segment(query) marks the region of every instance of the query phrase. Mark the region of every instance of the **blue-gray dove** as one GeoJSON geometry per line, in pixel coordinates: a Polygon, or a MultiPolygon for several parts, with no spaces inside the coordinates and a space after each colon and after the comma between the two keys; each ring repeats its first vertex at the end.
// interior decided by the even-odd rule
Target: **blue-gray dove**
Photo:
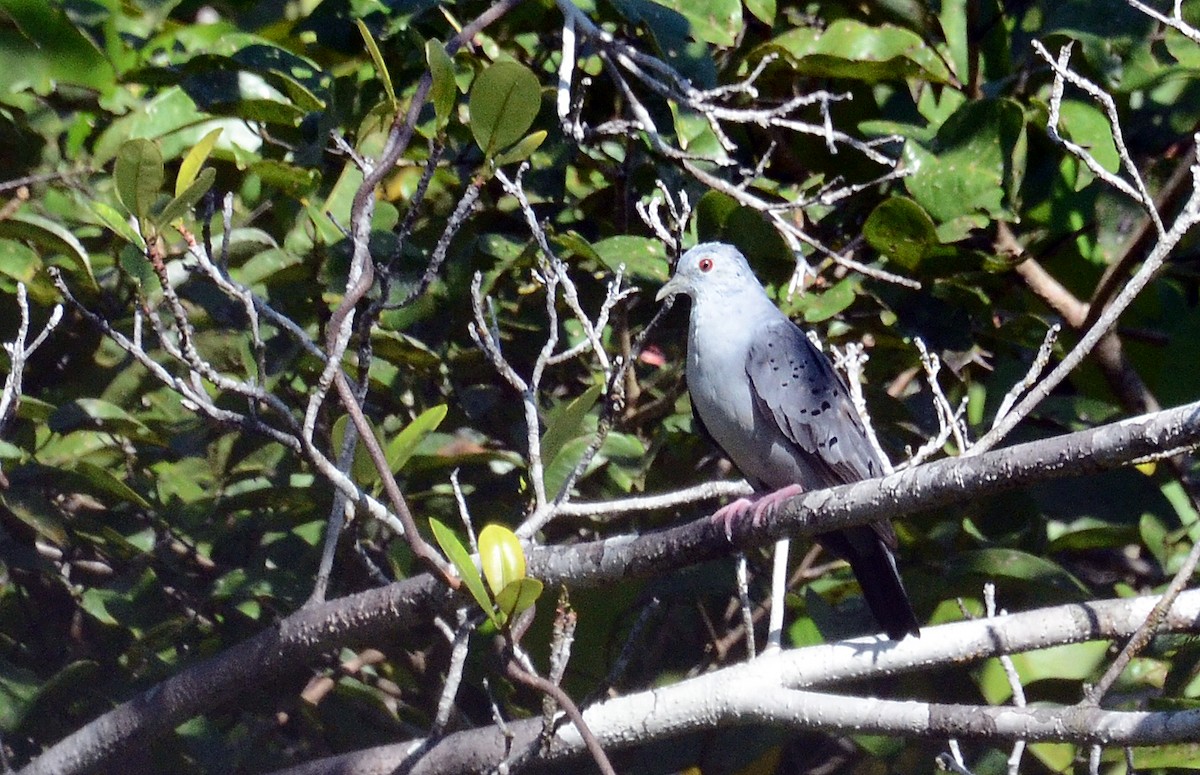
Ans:
{"type": "MultiPolygon", "coordinates": [[[[786,498],[801,492],[881,476],[883,467],[852,404],[846,387],[824,354],[770,300],[741,253],[730,244],[708,243],[693,247],[679,259],[674,275],[657,295],[658,300],[680,293],[692,297],[688,336],[686,379],[695,416],[709,435],[756,490],[755,496],[726,506],[714,515],[730,531],[731,521],[751,513],[756,522],[786,498]]],[[[878,521],[870,525],[820,534],[815,540],[850,564],[873,615],[893,641],[919,632],[919,627],[892,555],[897,541],[889,521],[878,521]]]]}

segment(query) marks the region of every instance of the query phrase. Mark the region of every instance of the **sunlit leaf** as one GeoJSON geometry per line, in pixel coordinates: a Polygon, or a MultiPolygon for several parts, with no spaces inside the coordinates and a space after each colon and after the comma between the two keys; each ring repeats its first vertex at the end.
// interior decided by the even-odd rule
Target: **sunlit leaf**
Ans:
{"type": "Polygon", "coordinates": [[[431,517],[430,527],[438,544],[456,570],[468,590],[481,609],[494,619],[493,604],[485,588],[484,583],[468,551],[449,528],[439,521],[431,517]]]}
{"type": "Polygon", "coordinates": [[[185,191],[191,187],[201,169],[204,165],[212,151],[223,130],[219,127],[210,131],[195,145],[190,149],[181,162],[175,185],[175,197],[180,197],[185,191]]]}
{"type": "Polygon", "coordinates": [[[513,531],[504,526],[492,523],[485,526],[478,535],[480,561],[485,579],[493,595],[498,595],[502,589],[525,578],[526,574],[526,560],[520,540],[513,531]]]}

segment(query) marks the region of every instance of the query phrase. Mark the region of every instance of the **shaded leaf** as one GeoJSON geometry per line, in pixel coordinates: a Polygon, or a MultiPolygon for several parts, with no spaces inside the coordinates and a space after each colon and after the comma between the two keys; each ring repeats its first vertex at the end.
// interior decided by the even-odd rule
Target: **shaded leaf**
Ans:
{"type": "Polygon", "coordinates": [[[868,218],[863,227],[863,234],[870,245],[898,265],[910,271],[916,270],[924,258],[941,246],[933,221],[921,206],[909,198],[894,196],[880,203],[868,218]]]}
{"type": "Polygon", "coordinates": [[[442,43],[435,38],[426,42],[425,52],[432,79],[430,95],[439,127],[444,127],[448,122],[453,112],[458,97],[453,60],[446,52],[442,43]]]}
{"type": "Polygon", "coordinates": [[[119,198],[128,211],[142,221],[146,219],[161,189],[164,179],[164,164],[162,154],[153,142],[141,138],[125,141],[117,151],[114,176],[119,198]]]}
{"type": "Polygon", "coordinates": [[[584,419],[603,392],[603,385],[593,385],[580,395],[569,401],[561,403],[548,414],[546,421],[547,427],[541,438],[541,452],[543,460],[550,461],[554,459],[567,441],[576,437],[581,433],[584,419]]]}
{"type": "Polygon", "coordinates": [[[521,139],[529,129],[537,115],[541,104],[540,85],[535,75],[525,65],[512,61],[500,61],[491,65],[478,76],[472,86],[469,97],[470,127],[476,142],[488,158],[521,139]]]}
{"type": "Polygon", "coordinates": [[[382,84],[394,111],[398,103],[395,91],[391,77],[381,52],[369,28],[361,18],[356,18],[355,22],[368,50],[375,68],[376,73],[382,84]]]}
{"type": "Polygon", "coordinates": [[[206,168],[200,174],[196,180],[180,195],[171,200],[163,210],[154,218],[159,225],[167,225],[188,214],[213,185],[216,177],[216,171],[211,168],[206,168]]]}

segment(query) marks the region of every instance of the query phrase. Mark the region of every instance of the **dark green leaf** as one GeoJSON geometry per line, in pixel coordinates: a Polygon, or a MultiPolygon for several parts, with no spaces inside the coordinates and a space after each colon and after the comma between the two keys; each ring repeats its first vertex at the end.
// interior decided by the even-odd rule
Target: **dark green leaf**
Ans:
{"type": "Polygon", "coordinates": [[[892,197],[882,202],[871,214],[862,228],[864,236],[871,246],[900,266],[910,271],[916,270],[924,258],[940,246],[933,220],[916,202],[905,197],[892,197]]]}
{"type": "Polygon", "coordinates": [[[593,385],[580,395],[573,399],[559,404],[548,415],[546,419],[547,428],[541,439],[541,452],[543,460],[550,461],[554,459],[567,441],[581,435],[584,419],[603,392],[603,385],[593,385]]]}
{"type": "Polygon", "coordinates": [[[512,61],[500,61],[491,65],[478,76],[472,86],[469,99],[470,127],[477,144],[488,158],[521,139],[529,129],[537,115],[541,104],[540,85],[535,75],[525,65],[512,61]]]}
{"type": "Polygon", "coordinates": [[[213,185],[216,177],[216,171],[211,168],[206,168],[201,172],[196,180],[180,195],[171,200],[163,210],[155,217],[155,221],[161,226],[170,224],[177,219],[187,215],[213,185]]]}
{"type": "Polygon", "coordinates": [[[375,67],[376,72],[382,84],[394,111],[398,103],[391,77],[381,52],[369,28],[362,19],[358,18],[355,22],[368,50],[375,67]]]}
{"type": "Polygon", "coordinates": [[[128,211],[140,220],[145,220],[161,190],[164,180],[164,164],[162,154],[153,142],[143,139],[133,139],[122,144],[117,153],[114,175],[119,197],[128,211]]]}

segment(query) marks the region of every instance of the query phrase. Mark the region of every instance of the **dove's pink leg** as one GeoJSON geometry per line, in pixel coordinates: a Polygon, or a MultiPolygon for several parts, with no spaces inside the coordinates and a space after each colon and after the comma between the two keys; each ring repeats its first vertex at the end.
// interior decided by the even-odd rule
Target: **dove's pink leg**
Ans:
{"type": "Polygon", "coordinates": [[[740,498],[718,510],[712,517],[713,522],[723,525],[727,539],[731,539],[733,522],[745,518],[747,513],[751,514],[753,523],[756,527],[777,508],[779,504],[787,499],[803,492],[801,485],[792,484],[771,493],[740,498]]]}

